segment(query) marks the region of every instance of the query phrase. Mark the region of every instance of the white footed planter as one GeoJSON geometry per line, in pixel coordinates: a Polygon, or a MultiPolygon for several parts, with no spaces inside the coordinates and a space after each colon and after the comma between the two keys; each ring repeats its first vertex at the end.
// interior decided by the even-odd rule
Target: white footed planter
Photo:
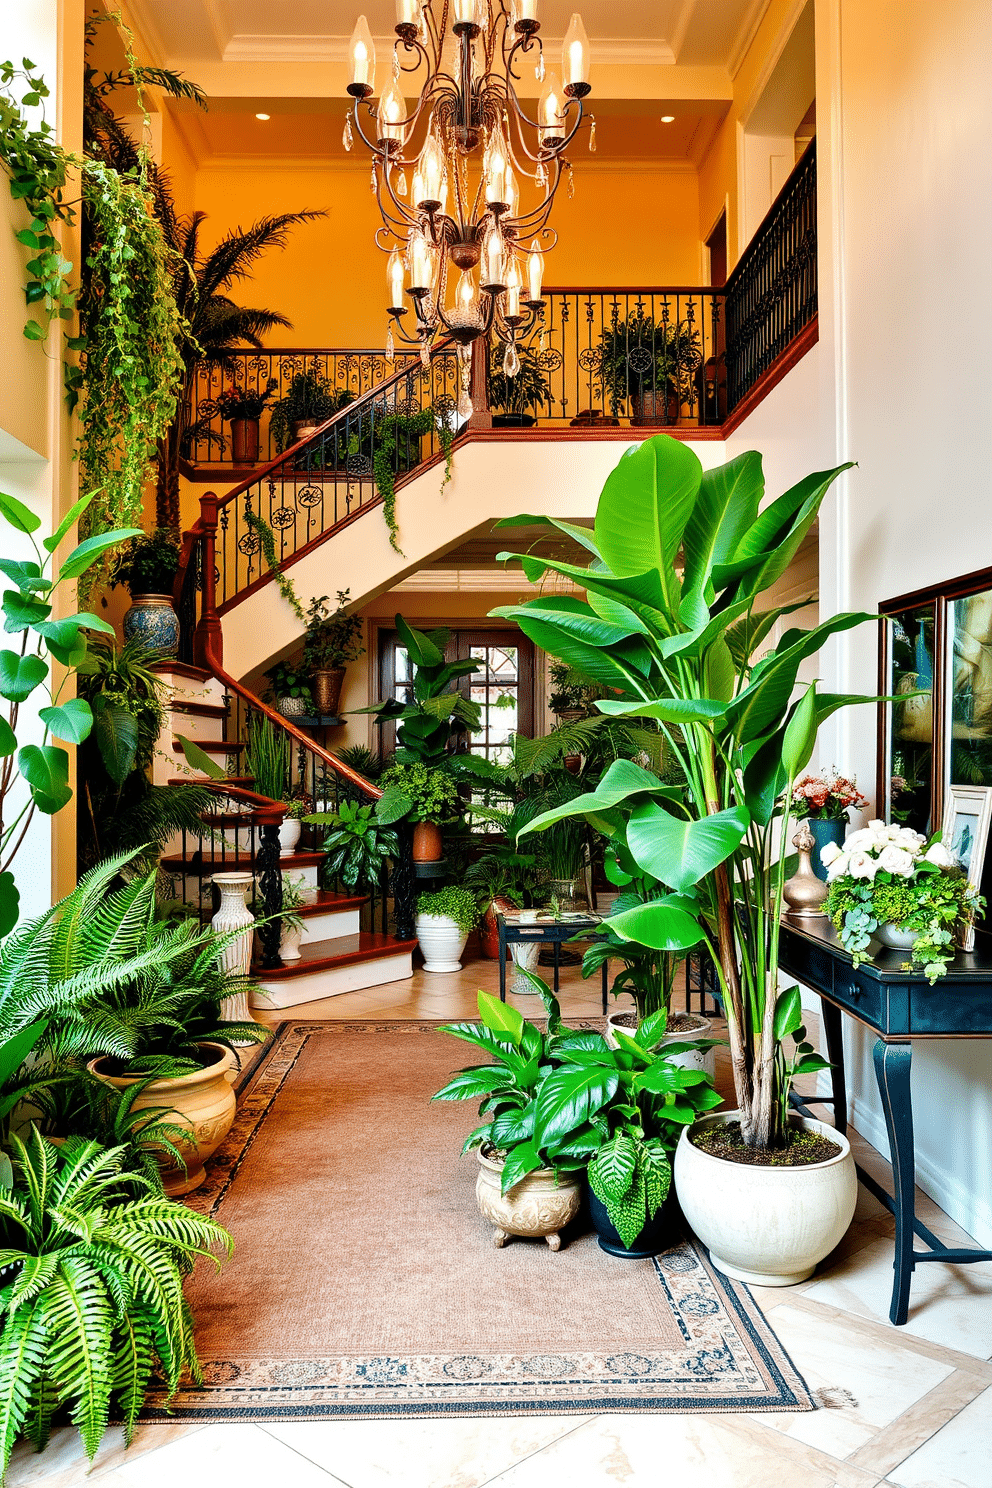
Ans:
{"type": "Polygon", "coordinates": [[[478,1156],[480,1168],[475,1191],[480,1212],[494,1227],[493,1244],[500,1249],[511,1236],[543,1238],[551,1250],[558,1251],[561,1245],[560,1232],[579,1211],[583,1179],[575,1174],[557,1174],[551,1169],[539,1169],[525,1176],[504,1195],[501,1191],[502,1163],[485,1156],[480,1149],[478,1156]]]}
{"type": "Polygon", "coordinates": [[[683,1132],[675,1155],[674,1172],[678,1199],[690,1228],[709,1250],[714,1267],[736,1280],[764,1286],[789,1286],[805,1280],[842,1239],[853,1218],[857,1194],[857,1178],[853,1156],[847,1139],[833,1128],[816,1120],[794,1117],[789,1120],[832,1141],[842,1150],[836,1157],[821,1163],[795,1167],[740,1164],[714,1156],[692,1145],[688,1132],[740,1120],[738,1111],[708,1115],[683,1132]]]}
{"type": "MultiPolygon", "coordinates": [[[[678,1068],[703,1071],[712,1080],[715,1076],[715,1049],[686,1051],[669,1057],[670,1063],[678,1068]]],[[[709,1039],[712,1035],[712,1025],[709,1019],[693,1014],[699,1021],[699,1027],[665,1036],[660,1047],[663,1052],[666,1045],[683,1043],[695,1040],[709,1039]]],[[[608,1015],[604,1037],[609,1047],[616,1048],[618,1044],[613,1031],[614,1021],[626,1016],[621,1012],[608,1015]]],[[[634,1031],[619,1023],[623,1032],[630,1034],[634,1031]]]]}
{"type": "Polygon", "coordinates": [[[278,832],[281,856],[290,856],[295,850],[301,836],[302,824],[298,819],[290,818],[285,818],[279,827],[278,832]]]}
{"type": "MultiPolygon", "coordinates": [[[[212,874],[212,882],[218,887],[221,897],[220,907],[211,920],[212,927],[218,935],[241,929],[243,933],[228,945],[223,954],[223,965],[229,974],[247,975],[250,969],[254,919],[245,902],[246,894],[253,883],[253,874],[240,872],[229,872],[212,874]]],[[[252,1021],[246,994],[221,999],[220,1016],[224,1022],[243,1022],[252,1021]]]]}
{"type": "Polygon", "coordinates": [[[300,927],[283,930],[281,937],[279,955],[283,963],[301,960],[301,951],[300,946],[303,931],[300,927]]]}
{"type": "Polygon", "coordinates": [[[460,958],[467,941],[467,932],[463,932],[454,920],[447,916],[417,914],[415,921],[415,930],[424,958],[424,970],[428,972],[445,973],[458,972],[461,968],[460,958]]]}
{"type": "Polygon", "coordinates": [[[885,947],[897,950],[910,951],[918,940],[921,932],[904,929],[887,921],[879,926],[874,933],[875,939],[885,947]]]}
{"type": "MultiPolygon", "coordinates": [[[[539,941],[529,943],[511,943],[509,949],[513,963],[521,970],[533,974],[537,974],[541,945],[539,941]]],[[[534,989],[525,977],[516,974],[509,989],[516,994],[534,994],[534,989]]]]}

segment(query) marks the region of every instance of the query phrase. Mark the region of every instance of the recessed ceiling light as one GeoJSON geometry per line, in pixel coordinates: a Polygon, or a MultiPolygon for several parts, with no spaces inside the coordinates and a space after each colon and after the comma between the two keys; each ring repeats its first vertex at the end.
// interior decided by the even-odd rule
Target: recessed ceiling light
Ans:
{"type": "Polygon", "coordinates": [[[263,121],[267,121],[270,119],[270,115],[267,113],[256,113],[255,116],[257,120],[263,121]]]}
{"type": "Polygon", "coordinates": [[[668,115],[666,116],[661,116],[661,122],[665,124],[669,124],[675,121],[675,116],[668,115]]]}

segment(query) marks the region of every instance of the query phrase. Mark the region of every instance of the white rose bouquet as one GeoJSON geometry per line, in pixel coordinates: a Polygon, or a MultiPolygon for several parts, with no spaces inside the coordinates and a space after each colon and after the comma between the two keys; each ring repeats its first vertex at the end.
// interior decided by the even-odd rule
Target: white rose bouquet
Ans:
{"type": "Polygon", "coordinates": [[[885,922],[918,934],[910,955],[914,968],[923,970],[932,984],[944,972],[954,953],[955,932],[984,907],[984,901],[970,885],[963,870],[937,836],[928,840],[912,829],[875,820],[848,836],[842,849],[830,842],[820,851],[829,887],[826,910],[856,965],[870,958],[868,950],[871,934],[885,922]]]}

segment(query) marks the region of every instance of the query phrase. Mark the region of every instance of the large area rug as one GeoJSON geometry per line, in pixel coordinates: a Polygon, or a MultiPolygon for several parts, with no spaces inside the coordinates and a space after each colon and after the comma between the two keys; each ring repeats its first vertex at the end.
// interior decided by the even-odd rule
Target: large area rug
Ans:
{"type": "MultiPolygon", "coordinates": [[[[426,1023],[390,1022],[284,1023],[242,1089],[236,1125],[211,1166],[208,1184],[188,1201],[219,1219],[235,1236],[235,1254],[218,1275],[201,1263],[188,1286],[205,1378],[203,1389],[184,1391],[171,1406],[175,1416],[205,1420],[518,1414],[605,1411],[801,1411],[815,1408],[804,1382],[746,1290],[713,1271],[702,1248],[689,1238],[652,1261],[623,1261],[606,1255],[580,1223],[557,1255],[539,1241],[515,1240],[498,1251],[474,1201],[476,1162],[457,1153],[477,1119],[474,1104],[430,1103],[429,1098],[473,1052],[426,1023]]],[[[160,1414],[152,1400],[145,1419],[160,1414]]]]}

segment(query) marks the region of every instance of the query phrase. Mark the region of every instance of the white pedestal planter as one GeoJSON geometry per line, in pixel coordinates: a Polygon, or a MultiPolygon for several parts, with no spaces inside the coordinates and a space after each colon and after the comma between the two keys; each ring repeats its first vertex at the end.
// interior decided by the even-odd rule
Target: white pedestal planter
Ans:
{"type": "Polygon", "coordinates": [[[293,928],[282,931],[280,943],[280,959],[284,962],[297,961],[301,959],[301,952],[300,945],[303,932],[301,928],[293,928]]]}
{"type": "Polygon", "coordinates": [[[299,841],[302,828],[301,822],[297,819],[286,817],[279,827],[278,832],[281,856],[289,856],[294,852],[299,841]]]}
{"type": "Polygon", "coordinates": [[[831,1139],[841,1150],[837,1156],[820,1163],[795,1167],[740,1164],[703,1152],[689,1141],[689,1132],[739,1120],[738,1111],[706,1116],[682,1133],[673,1165],[677,1192],[685,1218],[698,1238],[709,1248],[712,1263],[725,1274],[742,1282],[767,1286],[788,1286],[805,1280],[842,1239],[853,1218],[857,1194],[857,1174],[848,1140],[832,1127],[811,1119],[790,1118],[794,1123],[831,1139]]]}
{"type": "MultiPolygon", "coordinates": [[[[246,894],[253,882],[253,874],[241,872],[214,873],[212,880],[221,893],[221,904],[210,924],[218,935],[241,929],[243,933],[229,943],[223,952],[223,964],[230,974],[247,975],[250,968],[254,917],[245,902],[246,894]]],[[[239,994],[221,1000],[220,1015],[223,1021],[252,1021],[246,994],[239,994]]]]}
{"type": "Polygon", "coordinates": [[[447,916],[417,914],[415,921],[415,930],[424,958],[424,970],[430,972],[445,973],[458,972],[461,968],[460,957],[467,941],[467,932],[462,932],[455,920],[447,916]]]}
{"type": "MultiPolygon", "coordinates": [[[[712,1080],[715,1076],[715,1050],[711,1048],[706,1050],[685,1052],[666,1057],[677,1068],[699,1070],[707,1074],[712,1080]]],[[[665,1036],[661,1045],[662,1051],[667,1045],[707,1039],[712,1036],[711,1020],[692,1014],[700,1019],[699,1027],[665,1036]]],[[[608,1015],[604,1038],[609,1046],[615,1049],[618,1045],[613,1033],[613,1020],[625,1016],[622,1012],[608,1015]]],[[[631,1035],[633,1030],[620,1025],[622,1031],[631,1035]]]]}
{"type": "MultiPolygon", "coordinates": [[[[541,947],[541,942],[526,942],[524,943],[511,943],[509,949],[513,963],[522,971],[537,974],[541,947]]],[[[510,991],[516,994],[535,994],[531,984],[521,975],[516,975],[510,985],[510,991]]]]}

